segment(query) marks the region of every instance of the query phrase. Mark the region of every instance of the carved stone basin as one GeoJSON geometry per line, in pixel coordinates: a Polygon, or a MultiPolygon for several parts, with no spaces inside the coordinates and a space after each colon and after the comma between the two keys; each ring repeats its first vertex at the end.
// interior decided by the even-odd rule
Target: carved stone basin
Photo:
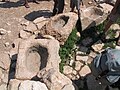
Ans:
{"type": "Polygon", "coordinates": [[[56,29],[58,29],[62,28],[68,23],[69,17],[70,16],[66,16],[64,15],[57,18],[57,19],[52,22],[52,26],[56,29]]]}
{"type": "Polygon", "coordinates": [[[59,42],[57,40],[47,39],[29,39],[31,38],[24,40],[20,42],[18,50],[18,56],[16,66],[16,70],[15,77],[18,79],[23,79],[21,80],[27,79],[31,79],[37,75],[37,73],[44,69],[47,69],[54,68],[58,71],[59,71],[59,67],[60,59],[58,51],[59,53],[59,42]]]}
{"type": "Polygon", "coordinates": [[[27,52],[26,62],[26,66],[29,71],[33,72],[37,72],[42,69],[46,67],[48,55],[48,52],[46,48],[39,45],[35,45],[35,46],[30,47],[27,52]]]}

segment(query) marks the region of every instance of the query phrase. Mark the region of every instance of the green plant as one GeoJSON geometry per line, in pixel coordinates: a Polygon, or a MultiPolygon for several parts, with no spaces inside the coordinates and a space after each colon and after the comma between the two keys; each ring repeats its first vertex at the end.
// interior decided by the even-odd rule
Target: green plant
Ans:
{"type": "Polygon", "coordinates": [[[120,25],[120,19],[119,17],[116,23],[120,25]]]}
{"type": "Polygon", "coordinates": [[[61,60],[60,67],[60,71],[63,72],[63,67],[66,63],[68,61],[71,59],[71,54],[72,56],[73,49],[75,45],[78,40],[78,36],[76,35],[77,31],[76,29],[77,28],[73,29],[67,40],[64,44],[64,45],[60,47],[59,53],[61,60]]]}

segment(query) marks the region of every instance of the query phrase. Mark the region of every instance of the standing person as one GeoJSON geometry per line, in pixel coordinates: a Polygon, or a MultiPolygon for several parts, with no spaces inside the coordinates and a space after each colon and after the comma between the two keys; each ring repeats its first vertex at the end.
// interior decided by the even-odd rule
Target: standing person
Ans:
{"type": "MultiPolygon", "coordinates": [[[[108,20],[106,24],[104,29],[103,34],[101,37],[102,40],[105,41],[105,37],[107,32],[112,24],[115,23],[120,16],[120,0],[117,0],[109,16],[108,15],[108,20]]],[[[120,46],[120,32],[116,43],[116,44],[120,46]]]]}
{"type": "Polygon", "coordinates": [[[83,1],[81,0],[70,0],[70,4],[71,12],[75,12],[74,11],[75,6],[78,12],[78,15],[80,15],[80,4],[84,5],[83,4],[83,1]]]}
{"type": "Polygon", "coordinates": [[[102,52],[96,55],[95,59],[94,57],[90,65],[91,73],[95,78],[96,82],[96,84],[99,84],[98,88],[100,86],[101,86],[104,88],[100,90],[120,90],[120,50],[118,49],[106,48],[108,49],[106,49],[102,52]]]}
{"type": "Polygon", "coordinates": [[[54,0],[54,5],[53,12],[52,16],[57,15],[55,14],[63,13],[64,7],[64,0],[54,0]]]}

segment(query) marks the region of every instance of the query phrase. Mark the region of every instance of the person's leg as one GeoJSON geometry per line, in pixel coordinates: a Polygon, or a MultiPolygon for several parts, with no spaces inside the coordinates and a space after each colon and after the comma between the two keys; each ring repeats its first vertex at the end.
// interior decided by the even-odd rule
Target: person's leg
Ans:
{"type": "Polygon", "coordinates": [[[78,12],[78,16],[80,17],[80,6],[81,0],[76,0],[76,8],[78,12]]]}
{"type": "Polygon", "coordinates": [[[63,13],[64,7],[64,0],[58,0],[58,14],[63,13]]]}
{"type": "Polygon", "coordinates": [[[25,0],[24,6],[27,8],[31,7],[28,5],[28,0],[25,0]]]}
{"type": "Polygon", "coordinates": [[[70,8],[71,8],[70,12],[74,12],[75,5],[74,1],[75,2],[74,0],[70,0],[70,8]]]}
{"type": "Polygon", "coordinates": [[[58,4],[58,0],[54,0],[54,6],[52,16],[56,15],[58,11],[58,6],[57,8],[58,4]]]}

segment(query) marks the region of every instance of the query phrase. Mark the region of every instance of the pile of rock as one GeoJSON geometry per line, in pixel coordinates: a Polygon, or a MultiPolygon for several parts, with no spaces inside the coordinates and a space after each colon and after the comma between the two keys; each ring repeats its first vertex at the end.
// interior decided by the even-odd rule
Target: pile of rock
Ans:
{"type": "MultiPolygon", "coordinates": [[[[59,56],[59,51],[60,45],[63,45],[72,31],[73,27],[74,28],[78,18],[76,13],[69,12],[71,13],[66,13],[60,14],[50,18],[46,18],[42,17],[36,19],[32,22],[21,23],[25,30],[21,30],[19,35],[20,37],[13,42],[12,46],[13,48],[9,51],[11,52],[2,53],[0,59],[0,90],[52,90],[78,90],[78,87],[71,81],[79,80],[77,79],[82,79],[82,77],[86,77],[88,75],[87,79],[87,83],[90,83],[93,79],[95,77],[89,75],[91,72],[89,66],[88,66],[91,61],[96,55],[97,54],[92,52],[87,56],[86,54],[85,56],[81,55],[81,52],[77,51],[76,54],[75,60],[70,60],[69,64],[64,66],[64,70],[62,75],[59,71],[59,64],[61,60],[59,56]]],[[[93,6],[82,10],[82,15],[81,17],[83,30],[91,26],[95,26],[95,25],[100,23],[107,18],[106,17],[106,16],[110,10],[108,11],[104,11],[105,6],[103,4],[103,8],[93,7],[93,6]]],[[[92,47],[97,51],[101,51],[103,44],[97,44],[92,47]]],[[[5,29],[0,29],[0,35],[1,37],[7,33],[5,29]]],[[[87,87],[88,85],[89,90],[96,90],[92,88],[94,87],[95,86],[92,87],[88,84],[87,87]]]]}

